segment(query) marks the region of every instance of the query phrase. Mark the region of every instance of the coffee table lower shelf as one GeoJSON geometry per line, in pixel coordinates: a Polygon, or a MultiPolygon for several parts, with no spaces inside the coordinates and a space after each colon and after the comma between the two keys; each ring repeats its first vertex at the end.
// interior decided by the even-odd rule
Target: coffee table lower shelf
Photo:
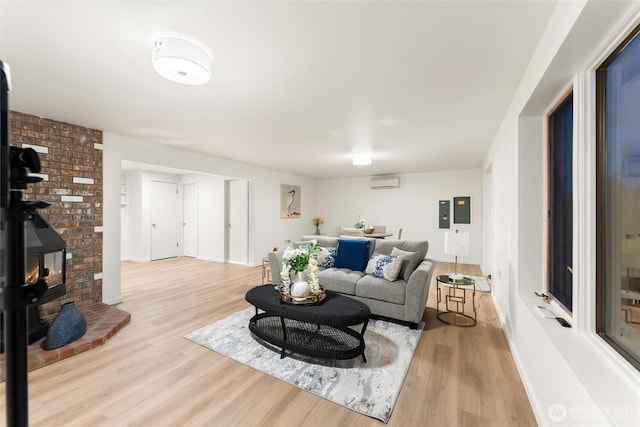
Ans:
{"type": "Polygon", "coordinates": [[[281,348],[281,358],[286,357],[286,350],[308,356],[329,359],[349,359],[361,356],[366,364],[366,359],[364,354],[365,346],[363,335],[366,328],[365,322],[360,333],[348,327],[338,327],[314,324],[286,318],[264,312],[258,313],[250,319],[249,326],[250,331],[258,337],[267,342],[281,348]]]}

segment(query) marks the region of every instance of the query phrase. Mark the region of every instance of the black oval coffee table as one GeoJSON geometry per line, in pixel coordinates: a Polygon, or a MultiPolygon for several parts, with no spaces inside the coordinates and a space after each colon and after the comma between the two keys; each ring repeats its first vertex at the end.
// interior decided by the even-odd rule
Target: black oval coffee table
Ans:
{"type": "Polygon", "coordinates": [[[256,286],[245,294],[245,299],[256,307],[256,313],[249,321],[249,330],[262,340],[281,348],[281,358],[286,357],[286,350],[307,356],[330,359],[350,359],[360,355],[366,364],[364,335],[370,316],[370,311],[368,306],[354,299],[330,291],[321,305],[293,305],[282,303],[277,292],[272,285],[256,286]],[[360,332],[350,327],[361,324],[360,332]]]}

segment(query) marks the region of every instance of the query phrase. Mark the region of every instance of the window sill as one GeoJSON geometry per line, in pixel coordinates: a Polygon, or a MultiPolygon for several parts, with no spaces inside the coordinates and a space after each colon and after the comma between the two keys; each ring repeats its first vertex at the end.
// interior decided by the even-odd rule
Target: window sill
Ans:
{"type": "Polygon", "coordinates": [[[556,349],[597,404],[599,408],[577,408],[584,410],[589,410],[602,415],[615,425],[627,425],[632,419],[635,425],[640,425],[640,373],[596,334],[580,332],[570,317],[557,305],[544,303],[540,298],[521,294],[522,300],[529,309],[539,325],[556,349]],[[543,305],[557,316],[565,319],[573,326],[570,328],[561,326],[559,322],[554,319],[543,317],[535,307],[543,305]]]}

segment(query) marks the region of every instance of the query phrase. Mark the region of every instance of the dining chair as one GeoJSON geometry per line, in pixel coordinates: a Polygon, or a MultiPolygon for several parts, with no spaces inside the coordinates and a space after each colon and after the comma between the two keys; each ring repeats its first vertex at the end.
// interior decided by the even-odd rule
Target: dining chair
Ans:
{"type": "Polygon", "coordinates": [[[401,226],[400,228],[398,228],[396,235],[396,239],[400,240],[402,235],[403,229],[401,226]]]}
{"type": "Polygon", "coordinates": [[[374,233],[385,233],[386,231],[386,226],[384,225],[374,225],[374,233]]]}
{"type": "Polygon", "coordinates": [[[341,235],[348,236],[360,237],[364,237],[364,229],[346,228],[346,227],[341,229],[341,235]]]}

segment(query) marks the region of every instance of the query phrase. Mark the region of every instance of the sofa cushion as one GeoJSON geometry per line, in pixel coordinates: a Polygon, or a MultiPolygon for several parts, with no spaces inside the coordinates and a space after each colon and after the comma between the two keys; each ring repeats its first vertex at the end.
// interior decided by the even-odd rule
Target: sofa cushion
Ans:
{"type": "Polygon", "coordinates": [[[428,241],[396,240],[398,239],[377,239],[375,250],[378,253],[390,255],[393,248],[396,247],[401,250],[420,253],[422,260],[425,257],[428,251],[428,241]]]}
{"type": "Polygon", "coordinates": [[[419,257],[420,256],[418,252],[414,252],[406,251],[394,247],[392,251],[392,255],[398,256],[403,259],[403,265],[402,270],[400,276],[407,281],[421,260],[419,257]]]}
{"type": "Polygon", "coordinates": [[[402,280],[398,280],[391,282],[383,278],[376,277],[371,275],[366,275],[357,282],[355,289],[355,295],[363,298],[367,298],[399,304],[405,304],[406,285],[406,281],[402,280]]]}
{"type": "Polygon", "coordinates": [[[333,267],[335,263],[336,249],[335,247],[321,247],[321,251],[314,256],[318,262],[318,266],[322,268],[329,268],[333,267]]]}
{"type": "Polygon", "coordinates": [[[366,268],[365,273],[386,279],[390,281],[395,281],[397,278],[403,264],[403,261],[402,257],[374,253],[372,257],[369,261],[366,268]]]}
{"type": "Polygon", "coordinates": [[[366,268],[369,251],[369,240],[338,239],[338,244],[335,265],[336,268],[346,268],[362,272],[366,268]]]}
{"type": "Polygon", "coordinates": [[[360,271],[355,271],[348,269],[334,267],[323,270],[318,273],[319,281],[325,289],[350,295],[355,295],[355,290],[356,284],[364,275],[364,273],[360,271]]]}

